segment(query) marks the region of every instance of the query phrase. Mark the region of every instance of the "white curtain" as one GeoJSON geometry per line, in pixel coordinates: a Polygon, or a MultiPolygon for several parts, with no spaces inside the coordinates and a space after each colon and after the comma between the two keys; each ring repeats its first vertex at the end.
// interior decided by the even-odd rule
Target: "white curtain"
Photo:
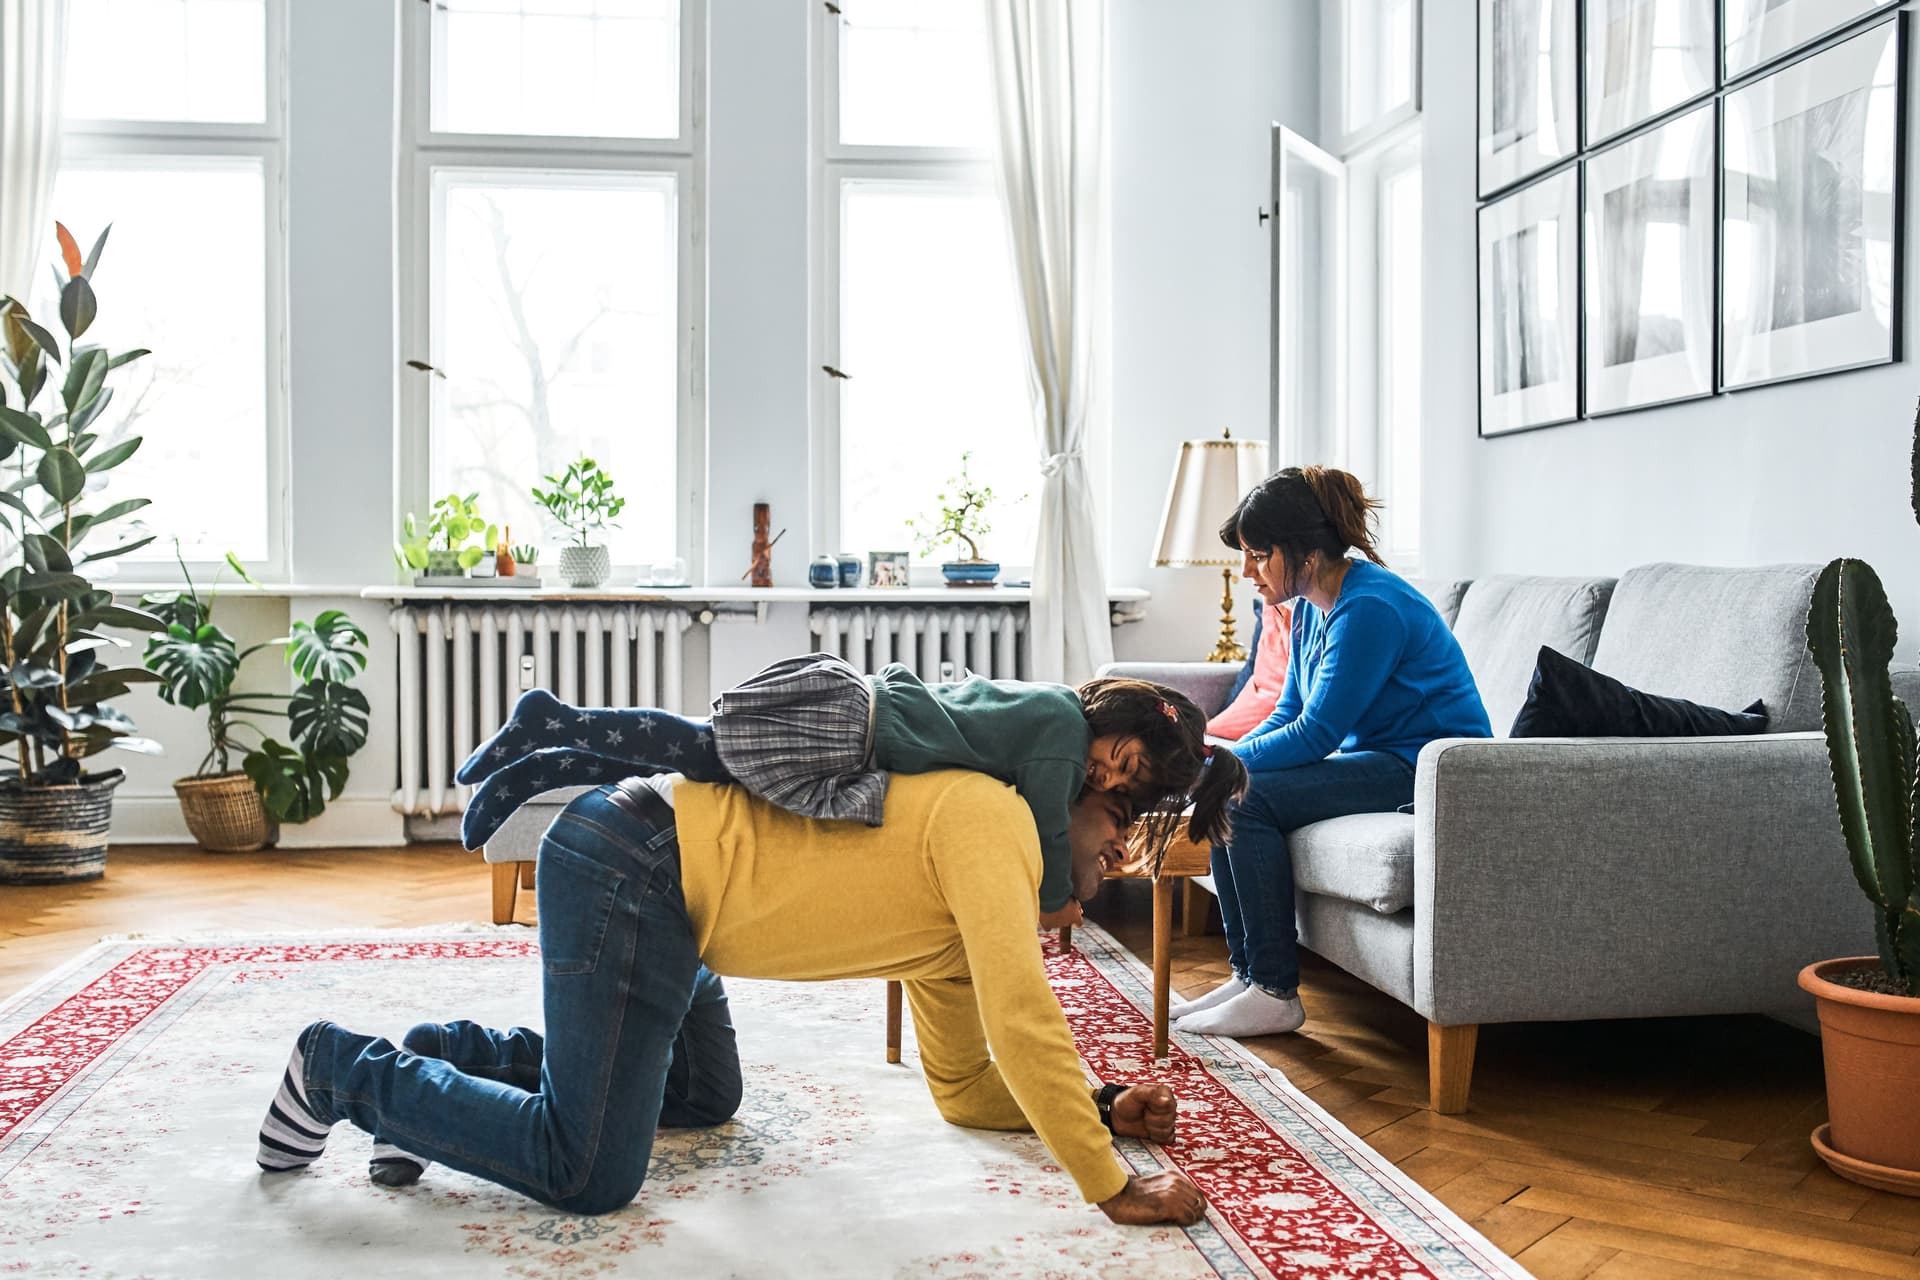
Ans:
{"type": "Polygon", "coordinates": [[[0,293],[28,301],[45,248],[54,242],[50,205],[59,156],[64,48],[65,0],[0,0],[0,293]]]}
{"type": "Polygon", "coordinates": [[[997,176],[1009,220],[1014,263],[1025,315],[1044,480],[1034,567],[1030,631],[1033,679],[1079,683],[1112,657],[1109,608],[1087,452],[1105,411],[1100,389],[1106,378],[1108,229],[1106,0],[986,0],[997,123],[997,176]]]}

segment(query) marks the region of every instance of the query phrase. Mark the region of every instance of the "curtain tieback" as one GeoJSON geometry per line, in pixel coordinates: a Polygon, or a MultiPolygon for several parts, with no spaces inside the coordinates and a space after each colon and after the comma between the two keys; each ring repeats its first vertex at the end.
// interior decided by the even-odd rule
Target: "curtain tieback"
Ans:
{"type": "Polygon", "coordinates": [[[1040,470],[1043,478],[1051,478],[1064,470],[1068,463],[1084,460],[1084,451],[1074,450],[1050,455],[1042,461],[1040,470]]]}

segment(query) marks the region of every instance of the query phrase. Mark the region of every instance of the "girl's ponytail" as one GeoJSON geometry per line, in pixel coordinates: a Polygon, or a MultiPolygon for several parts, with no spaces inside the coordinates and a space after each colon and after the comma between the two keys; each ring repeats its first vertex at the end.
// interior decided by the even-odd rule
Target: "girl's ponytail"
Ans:
{"type": "Polygon", "coordinates": [[[1231,814],[1234,804],[1245,792],[1249,776],[1245,765],[1230,749],[1209,747],[1207,751],[1207,762],[1191,794],[1193,812],[1187,827],[1188,839],[1195,843],[1224,844],[1231,834],[1231,814]]]}

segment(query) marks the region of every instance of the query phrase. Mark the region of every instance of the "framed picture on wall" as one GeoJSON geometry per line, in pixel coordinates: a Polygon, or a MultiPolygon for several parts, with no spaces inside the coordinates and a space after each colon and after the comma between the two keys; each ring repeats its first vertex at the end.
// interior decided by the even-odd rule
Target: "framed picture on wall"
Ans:
{"type": "Polygon", "coordinates": [[[1717,175],[1715,108],[1709,101],[1650,131],[1590,156],[1585,162],[1583,263],[1585,310],[1585,412],[1594,415],[1708,395],[1714,391],[1716,185],[1717,175]]]}
{"type": "Polygon", "coordinates": [[[1579,168],[1572,166],[1485,206],[1479,213],[1478,292],[1480,434],[1484,437],[1569,421],[1578,415],[1579,363],[1579,168]]]}
{"type": "Polygon", "coordinates": [[[1578,75],[1576,0],[1478,0],[1478,191],[1483,198],[1512,185],[1572,154],[1577,147],[1578,75]]]}
{"type": "Polygon", "coordinates": [[[1722,148],[1722,386],[1732,389],[1892,361],[1897,358],[1901,237],[1905,20],[1897,17],[1731,92],[1725,99],[1722,148]]]}
{"type": "Polygon", "coordinates": [[[1724,7],[1723,33],[1725,78],[1730,81],[1773,62],[1857,20],[1897,4],[1900,0],[1722,0],[1724,7]]]}
{"type": "Polygon", "coordinates": [[[1714,90],[1718,47],[1715,19],[1716,0],[1587,0],[1584,20],[1585,100],[1584,125],[1586,142],[1590,147],[1714,90]]]}

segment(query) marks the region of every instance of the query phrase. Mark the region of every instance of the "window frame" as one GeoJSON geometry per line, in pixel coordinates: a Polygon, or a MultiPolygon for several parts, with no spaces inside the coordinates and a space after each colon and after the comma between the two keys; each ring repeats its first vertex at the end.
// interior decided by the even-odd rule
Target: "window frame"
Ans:
{"type": "MultiPolygon", "coordinates": [[[[1349,458],[1370,483],[1371,492],[1388,506],[1381,552],[1407,572],[1419,572],[1421,537],[1416,527],[1410,540],[1392,517],[1395,501],[1393,426],[1387,412],[1392,402],[1389,382],[1395,362],[1390,332],[1392,282],[1400,274],[1390,261],[1385,193],[1389,183],[1410,172],[1420,173],[1422,206],[1425,200],[1424,136],[1418,120],[1377,140],[1365,153],[1349,162],[1353,200],[1351,208],[1350,296],[1353,300],[1350,346],[1349,458]],[[1371,425],[1365,432],[1353,430],[1356,423],[1371,425]]],[[[1422,454],[1424,450],[1426,420],[1421,416],[1422,454]]],[[[1421,268],[1424,273],[1424,241],[1421,268]]]]}
{"type": "Polygon", "coordinates": [[[1334,107],[1338,138],[1337,153],[1344,157],[1353,155],[1420,118],[1423,98],[1422,57],[1424,0],[1408,0],[1411,6],[1412,40],[1408,101],[1365,121],[1355,122],[1348,117],[1349,91],[1354,79],[1352,72],[1355,61],[1350,52],[1352,16],[1357,7],[1377,5],[1380,0],[1335,0],[1337,15],[1334,33],[1334,76],[1336,97],[1334,107]]]}
{"type": "MultiPolygon", "coordinates": [[[[991,148],[849,144],[838,141],[841,34],[840,16],[821,5],[811,29],[812,100],[811,127],[814,222],[809,269],[813,337],[810,365],[814,386],[810,407],[811,555],[836,552],[841,543],[841,380],[826,373],[824,367],[841,368],[841,301],[845,255],[844,210],[848,189],[865,183],[998,196],[991,148]]],[[[937,564],[923,563],[917,548],[911,548],[911,586],[937,585],[942,579],[937,564]]],[[[1030,579],[1033,565],[1003,558],[1001,581],[1030,579]]]]}
{"type": "MultiPolygon", "coordinates": [[[[433,180],[437,171],[519,171],[555,177],[621,174],[671,177],[675,192],[677,342],[676,347],[676,555],[686,561],[690,581],[706,580],[705,522],[707,441],[706,352],[707,330],[705,90],[708,0],[681,0],[679,134],[673,138],[599,138],[538,134],[475,134],[431,129],[432,76],[438,53],[432,40],[431,5],[408,5],[401,33],[401,182],[397,200],[399,223],[399,313],[397,473],[390,524],[396,532],[408,511],[424,519],[432,501],[433,376],[406,365],[411,358],[438,365],[439,348],[432,327],[432,271],[438,216],[433,180]]],[[[632,577],[639,564],[615,561],[612,582],[632,577]]]]}
{"type": "Polygon", "coordinates": [[[1350,367],[1352,343],[1349,339],[1350,201],[1346,165],[1286,126],[1272,126],[1270,261],[1269,439],[1271,456],[1283,466],[1312,462],[1333,467],[1346,464],[1350,451],[1350,367]],[[1330,278],[1322,282],[1319,302],[1331,321],[1318,327],[1335,344],[1325,390],[1333,405],[1332,420],[1309,438],[1303,425],[1290,422],[1285,411],[1283,365],[1290,336],[1283,300],[1296,294],[1285,273],[1284,241],[1290,226],[1286,205],[1288,178],[1295,165],[1303,165],[1335,184],[1336,209],[1326,228],[1339,242],[1322,260],[1333,264],[1330,278]]]}
{"type": "MultiPolygon", "coordinates": [[[[139,160],[253,159],[260,163],[263,181],[264,249],[264,389],[266,558],[242,560],[258,581],[278,585],[291,581],[291,434],[289,322],[287,142],[288,98],[287,0],[262,0],[265,19],[263,27],[264,120],[236,123],[79,118],[62,121],[61,169],[78,160],[84,164],[128,158],[139,160]]],[[[165,540],[164,535],[148,548],[120,559],[116,576],[131,581],[180,581],[180,562],[170,554],[146,554],[165,540]]],[[[224,558],[189,558],[186,572],[206,581],[226,568],[224,558]]],[[[166,499],[149,493],[157,507],[166,499]]],[[[98,228],[75,233],[97,235],[98,228]]]]}

